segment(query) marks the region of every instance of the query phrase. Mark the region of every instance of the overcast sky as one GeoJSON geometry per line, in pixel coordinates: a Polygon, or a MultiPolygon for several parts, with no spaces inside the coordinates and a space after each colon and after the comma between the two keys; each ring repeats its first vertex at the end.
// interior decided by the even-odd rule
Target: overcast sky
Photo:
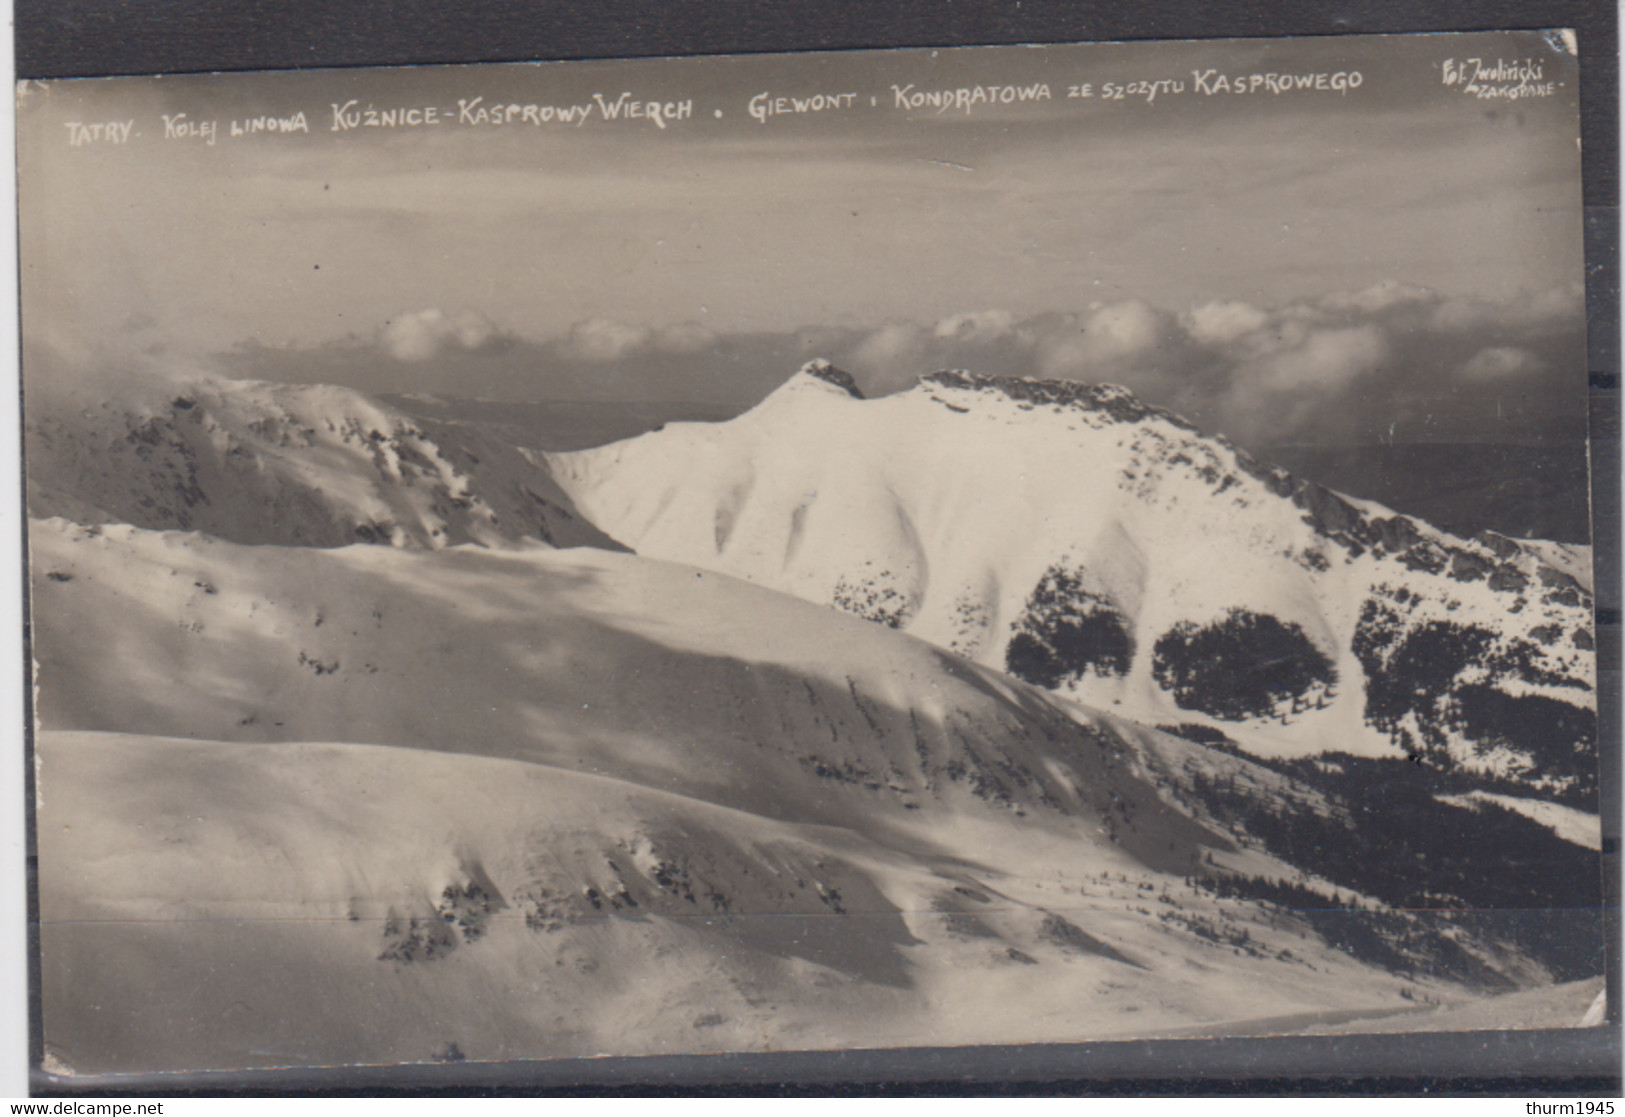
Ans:
{"type": "Polygon", "coordinates": [[[790,370],[741,366],[741,354],[827,345],[882,390],[929,369],[914,364],[987,351],[991,370],[1125,380],[1236,425],[1268,395],[1276,422],[1303,422],[1350,391],[1403,390],[1423,352],[1452,386],[1546,387],[1582,373],[1581,228],[1575,64],[1538,33],[1026,48],[77,81],[25,87],[19,124],[25,337],[60,353],[147,351],[196,357],[241,346],[350,347],[379,357],[328,369],[359,384],[512,396],[755,394],[790,370]],[[1050,99],[946,109],[898,107],[898,93],[1043,84],[1050,99]],[[437,109],[438,124],[333,130],[335,104],[362,110],[437,109]],[[853,94],[838,109],[753,119],[748,106],[759,95],[853,94]],[[623,90],[639,101],[692,102],[688,120],[604,119],[623,90]],[[1500,91],[1487,99],[1447,77],[1475,60],[1535,65],[1478,85],[1500,91]],[[310,131],[232,138],[230,122],[299,112],[310,131]],[[522,108],[593,105],[584,124],[526,123],[522,108]],[[479,98],[515,119],[501,126],[463,122],[457,104],[479,98]],[[1271,93],[1268,74],[1323,75],[1326,87],[1271,93]],[[129,121],[128,142],[89,138],[69,125],[129,121]],[[217,139],[165,137],[171,124],[215,122],[217,139]],[[1178,80],[1150,97],[1130,82],[1178,80]],[[1252,92],[1214,91],[1220,75],[1252,92]]]}

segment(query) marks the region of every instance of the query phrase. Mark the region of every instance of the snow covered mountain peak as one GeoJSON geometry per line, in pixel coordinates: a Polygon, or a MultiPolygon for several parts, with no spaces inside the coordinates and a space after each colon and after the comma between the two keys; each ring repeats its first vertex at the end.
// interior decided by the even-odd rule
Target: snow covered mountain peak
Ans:
{"type": "Polygon", "coordinates": [[[26,432],[30,512],[40,517],[61,515],[86,524],[125,523],[156,530],[196,530],[241,543],[329,547],[360,542],[433,549],[469,542],[502,547],[528,538],[562,546],[619,546],[577,516],[544,467],[514,446],[466,424],[415,419],[358,391],[331,385],[284,385],[201,374],[132,380],[115,395],[91,400],[41,392],[30,398],[26,432]]]}
{"type": "MultiPolygon", "coordinates": [[[[1174,412],[1145,403],[1127,387],[1109,383],[1090,384],[1071,380],[979,375],[963,369],[945,369],[920,376],[912,388],[897,394],[903,396],[921,395],[957,411],[967,406],[974,407],[976,398],[1011,402],[1024,411],[1047,406],[1097,413],[1116,422],[1131,423],[1154,417],[1186,431],[1196,429],[1174,412]]],[[[799,387],[833,387],[855,400],[870,401],[851,374],[821,357],[805,362],[778,392],[794,393],[799,387]]]]}
{"type": "Polygon", "coordinates": [[[1258,462],[1231,444],[1117,387],[939,372],[894,395],[860,401],[828,379],[836,369],[818,365],[752,411],[722,424],[683,424],[593,450],[547,456],[550,469],[584,516],[642,554],[707,567],[868,618],[1049,689],[1145,722],[1214,731],[1261,755],[1292,756],[1335,750],[1423,757],[1430,763],[1579,803],[1596,791],[1594,670],[1589,550],[1489,536],[1466,540],[1258,462]]]}
{"type": "Polygon", "coordinates": [[[826,359],[818,358],[805,363],[797,372],[780,390],[791,389],[801,386],[830,386],[857,400],[864,400],[866,397],[850,374],[838,368],[826,359]]]}

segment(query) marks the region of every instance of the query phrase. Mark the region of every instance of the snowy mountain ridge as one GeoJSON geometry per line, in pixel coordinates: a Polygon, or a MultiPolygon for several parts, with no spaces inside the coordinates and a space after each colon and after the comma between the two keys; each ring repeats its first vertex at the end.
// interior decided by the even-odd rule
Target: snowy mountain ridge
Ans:
{"type": "Polygon", "coordinates": [[[1413,758],[1580,803],[1596,791],[1589,550],[1486,534],[1467,540],[1271,468],[1122,388],[939,372],[892,396],[864,400],[844,372],[813,361],[750,412],[723,424],[684,423],[594,450],[546,455],[555,476],[589,520],[643,554],[715,569],[890,625],[1050,689],[1150,724],[1191,724],[1222,732],[1258,755],[1291,756],[1334,749],[1413,758]]]}
{"type": "Polygon", "coordinates": [[[504,547],[526,537],[560,545],[618,546],[575,515],[568,499],[525,452],[466,425],[414,419],[357,391],[330,385],[283,385],[199,374],[129,381],[111,398],[87,399],[46,395],[29,401],[26,428],[29,509],[36,516],[62,515],[83,523],[125,523],[153,529],[197,530],[242,543],[332,547],[360,541],[432,549],[467,542],[504,547]]]}

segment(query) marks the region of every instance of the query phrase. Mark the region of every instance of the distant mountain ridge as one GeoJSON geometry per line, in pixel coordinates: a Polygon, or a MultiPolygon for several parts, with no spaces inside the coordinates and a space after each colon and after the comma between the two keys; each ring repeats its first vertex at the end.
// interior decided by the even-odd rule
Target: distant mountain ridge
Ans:
{"type": "Polygon", "coordinates": [[[1480,442],[1338,445],[1271,444],[1258,448],[1257,456],[1336,489],[1392,506],[1454,535],[1471,537],[1489,529],[1509,537],[1551,540],[1584,545],[1591,539],[1588,463],[1584,444],[1528,445],[1480,442]]]}
{"type": "MultiPolygon", "coordinates": [[[[1529,445],[1494,442],[1313,444],[1268,442],[1247,447],[1252,456],[1361,500],[1372,500],[1458,536],[1472,537],[1488,530],[1511,538],[1552,540],[1584,546],[1590,538],[1587,459],[1583,445],[1557,444],[1529,445]]],[[[576,451],[624,440],[676,422],[720,422],[736,417],[760,400],[702,403],[632,399],[617,401],[554,400],[500,401],[445,395],[379,393],[375,398],[415,418],[476,425],[524,448],[549,451],[576,451]]]]}
{"type": "Polygon", "coordinates": [[[814,361],[750,412],[723,424],[679,424],[607,447],[545,456],[555,476],[589,519],[642,554],[720,570],[887,624],[1061,693],[1154,724],[1189,722],[1220,731],[1260,755],[1292,756],[1332,750],[1411,757],[1594,809],[1596,741],[1589,548],[1480,535],[1468,540],[1272,468],[1120,387],[935,372],[898,395],[864,401],[840,371],[814,361]]]}
{"type": "Polygon", "coordinates": [[[61,515],[82,523],[128,523],[143,528],[197,530],[242,543],[329,547],[361,542],[433,549],[468,542],[505,546],[529,537],[556,545],[619,546],[574,513],[569,500],[528,452],[470,426],[411,416],[351,389],[322,385],[283,385],[196,375],[127,383],[114,398],[96,400],[30,399],[25,430],[29,510],[35,516],[61,515]]]}
{"type": "Polygon", "coordinates": [[[635,401],[613,402],[582,400],[499,401],[440,395],[387,393],[376,396],[382,402],[418,420],[479,427],[521,447],[536,450],[577,450],[618,441],[679,421],[721,421],[735,416],[743,407],[721,403],[695,403],[683,401],[635,401]]]}

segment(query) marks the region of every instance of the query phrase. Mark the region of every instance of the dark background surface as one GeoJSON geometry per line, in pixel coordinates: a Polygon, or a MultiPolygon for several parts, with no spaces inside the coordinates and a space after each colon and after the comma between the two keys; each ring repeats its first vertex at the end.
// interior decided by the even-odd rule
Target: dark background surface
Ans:
{"type": "MultiPolygon", "coordinates": [[[[16,70],[18,79],[100,75],[1050,42],[1574,27],[1580,41],[1592,407],[1593,516],[1596,541],[1599,675],[1603,740],[1620,740],[1619,541],[1620,534],[1617,10],[1605,0],[1283,0],[1208,2],[1016,0],[832,0],[778,5],[746,0],[542,0],[396,0],[385,4],[327,0],[14,0],[16,70]]],[[[1608,974],[1614,1027],[1592,1031],[1167,1042],[903,1052],[874,1052],[340,1070],[67,1084],[36,1080],[35,1093],[203,1095],[321,1093],[579,1094],[635,1096],[730,1094],[754,1096],[951,1094],[1233,1095],[1239,1093],[1554,1096],[1620,1094],[1618,951],[1608,974]]],[[[1604,843],[1612,936],[1618,941],[1620,762],[1616,749],[1604,751],[1604,843]]]]}

